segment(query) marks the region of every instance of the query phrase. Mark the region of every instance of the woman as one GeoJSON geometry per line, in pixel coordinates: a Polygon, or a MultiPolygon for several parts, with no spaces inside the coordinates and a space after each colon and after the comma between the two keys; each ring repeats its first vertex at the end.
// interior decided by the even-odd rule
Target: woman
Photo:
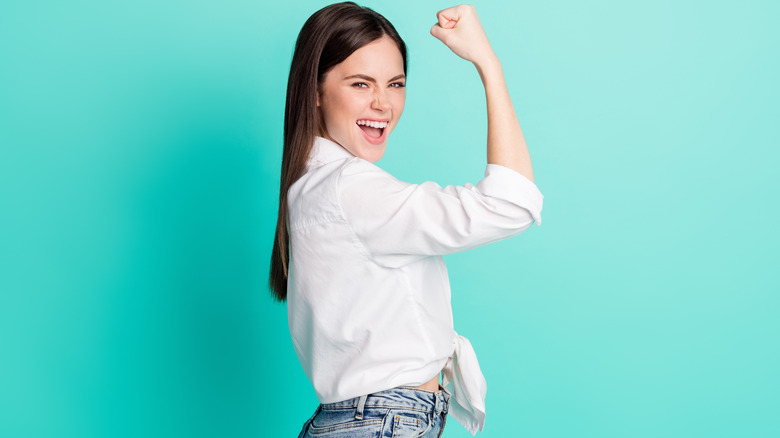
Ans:
{"type": "Polygon", "coordinates": [[[331,5],[313,14],[304,25],[297,40],[288,82],[279,213],[269,283],[277,300],[287,300],[290,330],[295,350],[321,404],[302,429],[300,437],[441,436],[448,413],[475,435],[484,425],[486,384],[470,342],[453,331],[448,275],[441,255],[470,249],[513,236],[541,221],[542,195],[534,184],[530,157],[505,84],[500,63],[492,50],[473,7],[463,5],[440,11],[431,32],[455,53],[476,65],[486,91],[488,119],[487,165],[484,178],[476,185],[439,187],[436,183],[410,184],[399,181],[372,163],[383,157],[389,136],[400,119],[405,102],[406,48],[393,26],[380,14],[350,2],[331,5]]]}

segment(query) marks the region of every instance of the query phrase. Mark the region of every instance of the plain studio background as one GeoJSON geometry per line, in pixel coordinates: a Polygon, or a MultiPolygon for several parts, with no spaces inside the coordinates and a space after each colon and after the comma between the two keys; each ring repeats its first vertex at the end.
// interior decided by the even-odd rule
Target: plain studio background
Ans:
{"type": "MultiPolygon", "coordinates": [[[[284,306],[273,303],[266,287],[278,192],[285,86],[295,38],[305,19],[327,2],[309,1],[268,3],[257,1],[28,2],[7,0],[0,5],[0,437],[293,437],[316,407],[317,400],[292,350],[284,306]]],[[[771,1],[519,2],[475,1],[476,8],[500,59],[531,151],[537,184],[545,196],[542,224],[511,240],[448,257],[456,328],[473,343],[488,382],[486,437],[780,437],[779,317],[778,158],[780,7],[771,1]]],[[[390,18],[411,48],[407,108],[380,165],[404,181],[449,184],[477,183],[484,171],[486,128],[484,96],[476,70],[428,34],[436,13],[453,1],[364,2],[390,18]]],[[[452,420],[444,435],[451,438],[471,436],[452,420]]]]}

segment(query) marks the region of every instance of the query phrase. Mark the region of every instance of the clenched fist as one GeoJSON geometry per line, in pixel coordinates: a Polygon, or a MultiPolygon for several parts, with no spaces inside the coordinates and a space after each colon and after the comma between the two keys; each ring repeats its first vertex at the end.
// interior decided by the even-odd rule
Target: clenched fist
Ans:
{"type": "Polygon", "coordinates": [[[495,55],[477,15],[475,8],[470,5],[460,5],[437,12],[438,22],[431,29],[431,34],[441,41],[457,55],[464,59],[477,64],[495,55]]]}

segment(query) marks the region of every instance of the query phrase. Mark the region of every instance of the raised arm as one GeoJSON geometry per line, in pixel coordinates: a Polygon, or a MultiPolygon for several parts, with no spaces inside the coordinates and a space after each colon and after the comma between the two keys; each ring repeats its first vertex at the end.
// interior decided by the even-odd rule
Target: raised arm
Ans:
{"type": "Polygon", "coordinates": [[[487,163],[502,165],[518,172],[533,182],[534,178],[530,155],[506,85],[502,67],[490,44],[478,18],[475,8],[470,5],[460,5],[437,12],[438,23],[431,28],[431,34],[442,42],[460,57],[473,63],[478,71],[484,86],[486,95],[488,124],[487,149],[487,163]]]}

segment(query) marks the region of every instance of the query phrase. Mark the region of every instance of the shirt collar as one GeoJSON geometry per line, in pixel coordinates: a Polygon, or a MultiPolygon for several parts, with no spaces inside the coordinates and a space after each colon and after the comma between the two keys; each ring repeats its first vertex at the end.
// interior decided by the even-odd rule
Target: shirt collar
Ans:
{"type": "Polygon", "coordinates": [[[355,156],[337,143],[328,139],[319,136],[315,136],[314,144],[309,157],[308,164],[311,167],[320,166],[340,159],[351,158],[355,156]]]}

